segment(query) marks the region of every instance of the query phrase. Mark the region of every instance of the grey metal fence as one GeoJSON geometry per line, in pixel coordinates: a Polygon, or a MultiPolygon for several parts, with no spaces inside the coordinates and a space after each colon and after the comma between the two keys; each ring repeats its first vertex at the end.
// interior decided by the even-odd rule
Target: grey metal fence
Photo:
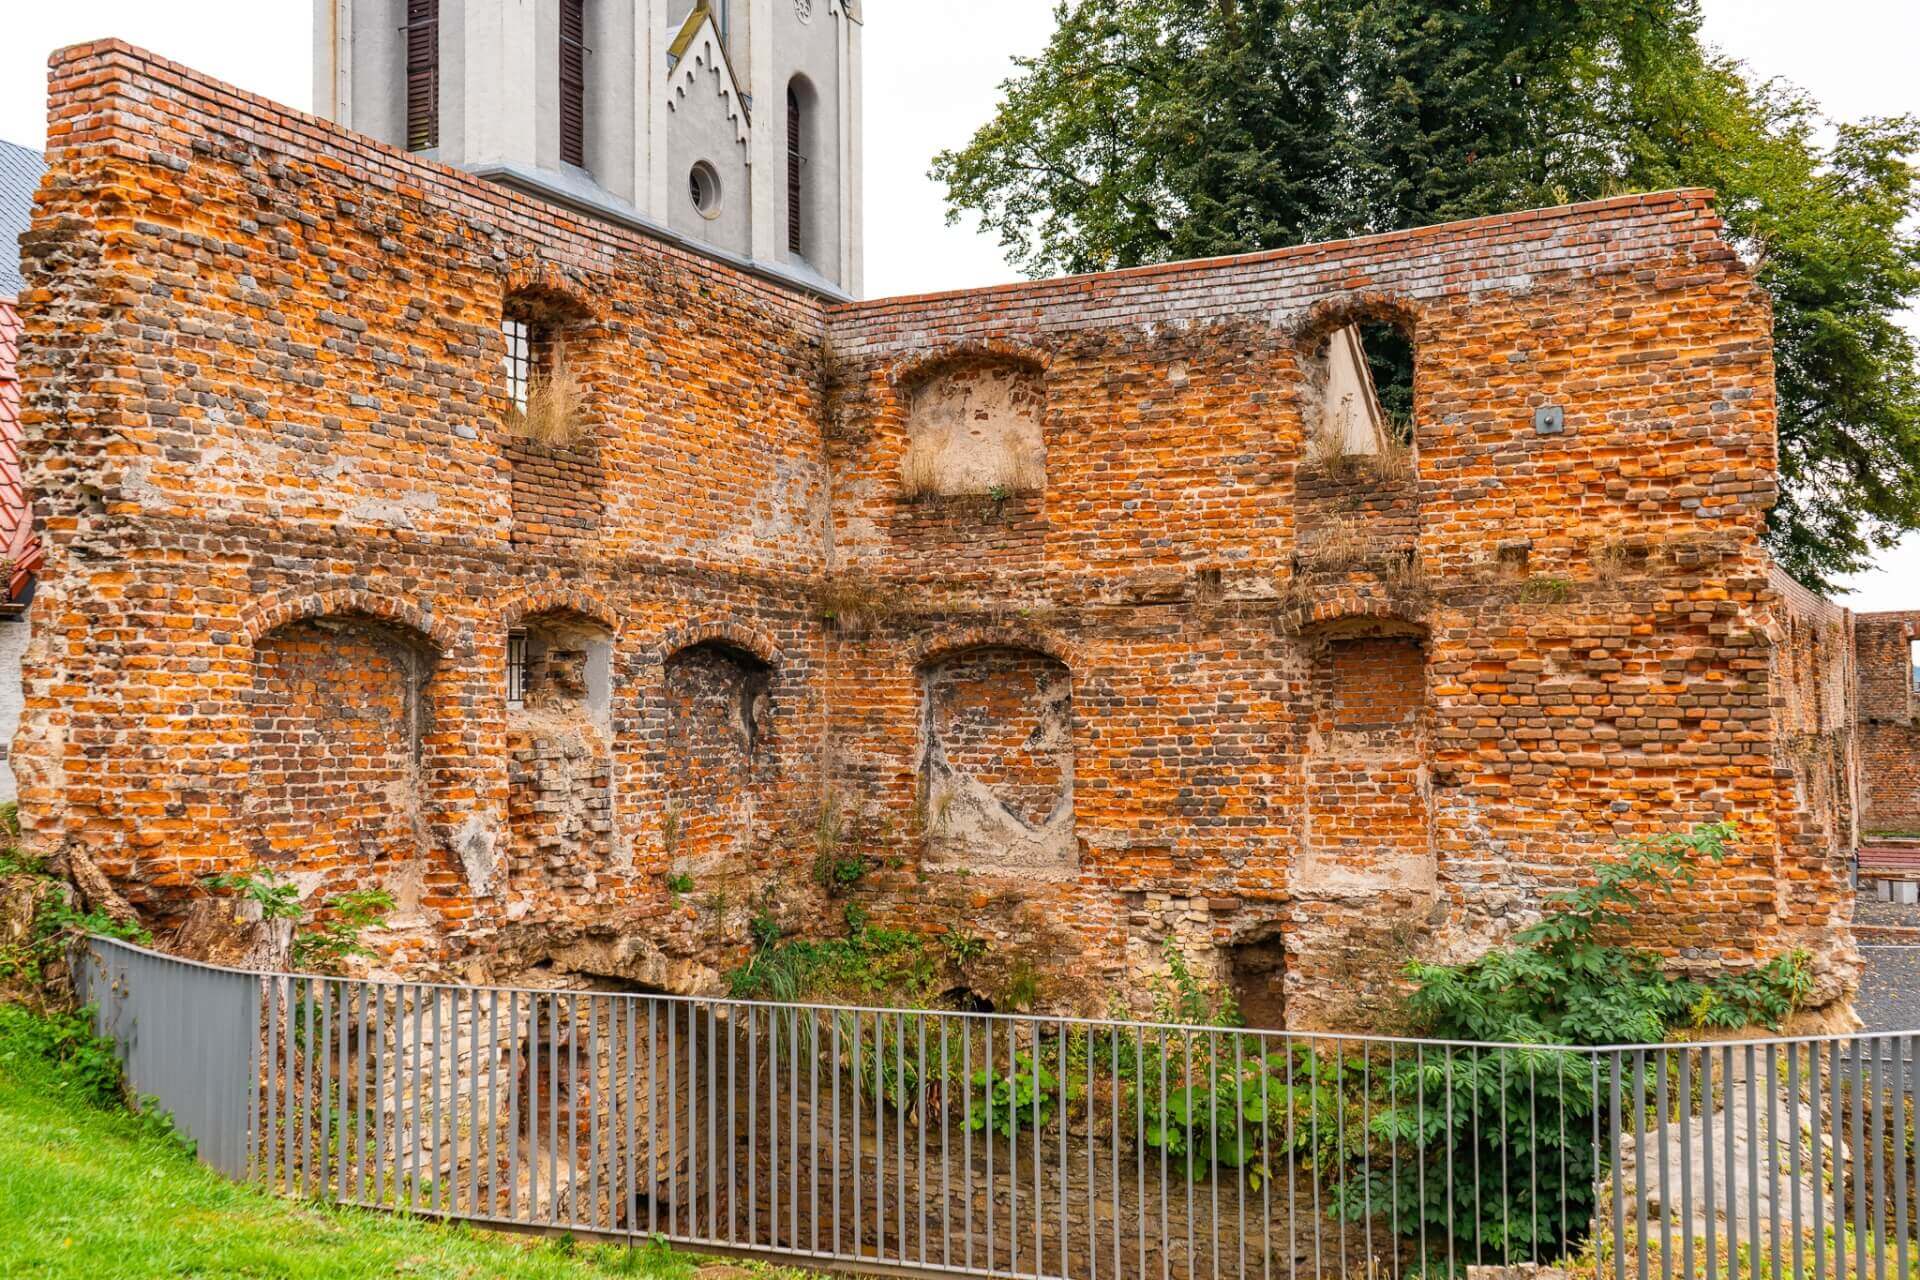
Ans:
{"type": "Polygon", "coordinates": [[[1395,1277],[1565,1261],[1604,1277],[1913,1277],[1920,1266],[1920,1170],[1913,1143],[1914,1037],[1908,1034],[1599,1049],[1453,1043],[1012,1015],[807,1006],[575,991],[474,988],[221,971],[96,938],[79,967],[102,1032],[120,1044],[134,1092],[154,1095],[215,1166],[295,1195],[481,1222],[678,1243],[818,1264],[1005,1277],[1395,1277]]]}

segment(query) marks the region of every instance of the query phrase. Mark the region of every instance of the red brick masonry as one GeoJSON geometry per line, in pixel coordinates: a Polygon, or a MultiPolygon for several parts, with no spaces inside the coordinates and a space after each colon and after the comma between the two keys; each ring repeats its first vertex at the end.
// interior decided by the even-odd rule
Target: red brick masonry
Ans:
{"type": "Polygon", "coordinates": [[[1259,255],[837,307],[354,136],[114,42],[56,55],[48,182],[26,250],[28,449],[51,545],[18,755],[28,827],[40,847],[82,843],[146,909],[176,913],[208,872],[265,860],[313,890],[386,883],[404,899],[391,962],[501,967],[624,947],[621,976],[685,988],[742,955],[749,916],[769,909],[796,930],[838,926],[811,880],[815,864],[864,854],[872,869],[853,891],[875,917],[987,941],[982,974],[1029,973],[1048,1003],[1097,1008],[1139,992],[1170,936],[1208,973],[1283,996],[1290,1024],[1377,1017],[1407,956],[1465,956],[1504,935],[1624,837],[1736,816],[1746,832],[1734,859],[1644,918],[1645,935],[1685,964],[1813,950],[1827,997],[1850,985],[1850,620],[1772,573],[1759,538],[1777,484],[1768,307],[1699,190],[1637,196],[1259,255]],[[1418,344],[1414,456],[1401,470],[1310,458],[1316,355],[1330,330],[1361,316],[1402,324],[1418,344]],[[498,319],[508,305],[545,309],[585,390],[579,439],[538,446],[506,426],[498,319]],[[541,651],[542,693],[510,709],[502,671],[512,629],[541,651]]]}
{"type": "Polygon", "coordinates": [[[1920,691],[1914,686],[1913,645],[1920,640],[1920,611],[1860,615],[1856,620],[1859,676],[1862,827],[1866,832],[1920,833],[1920,691]]]}

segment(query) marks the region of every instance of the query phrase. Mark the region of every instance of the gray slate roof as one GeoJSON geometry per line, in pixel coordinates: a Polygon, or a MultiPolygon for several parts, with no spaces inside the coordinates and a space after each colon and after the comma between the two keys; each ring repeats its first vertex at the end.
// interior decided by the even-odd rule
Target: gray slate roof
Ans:
{"type": "Polygon", "coordinates": [[[26,287],[19,271],[19,236],[27,230],[30,221],[33,197],[45,168],[40,152],[0,140],[0,298],[18,296],[26,287]]]}

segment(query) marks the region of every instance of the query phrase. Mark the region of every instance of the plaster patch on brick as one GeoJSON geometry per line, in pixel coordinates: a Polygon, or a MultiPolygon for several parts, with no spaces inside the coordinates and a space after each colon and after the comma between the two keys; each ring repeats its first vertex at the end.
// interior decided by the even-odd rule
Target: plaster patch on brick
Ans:
{"type": "Polygon", "coordinates": [[[908,447],[903,462],[902,484],[908,496],[1026,493],[1045,487],[1047,453],[1043,430],[1044,395],[1040,372],[1028,363],[984,358],[934,370],[909,392],[908,447]]]}
{"type": "Polygon", "coordinates": [[[924,712],[922,778],[927,807],[930,852],[935,863],[1043,875],[1070,875],[1078,863],[1073,811],[1073,725],[1071,673],[1058,660],[1027,650],[987,646],[937,658],[922,668],[924,712]]]}
{"type": "Polygon", "coordinates": [[[477,897],[489,896],[493,891],[498,870],[498,842],[496,834],[480,814],[469,815],[454,836],[454,845],[465,873],[470,891],[477,897]]]}

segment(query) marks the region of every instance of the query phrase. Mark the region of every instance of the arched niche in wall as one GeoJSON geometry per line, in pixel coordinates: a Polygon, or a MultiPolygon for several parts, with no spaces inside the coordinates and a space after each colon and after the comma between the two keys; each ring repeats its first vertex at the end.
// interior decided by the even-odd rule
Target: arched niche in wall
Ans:
{"type": "Polygon", "coordinates": [[[981,645],[932,655],[917,668],[922,695],[920,802],[924,807],[929,860],[935,864],[1031,876],[1065,876],[1076,870],[1078,853],[1073,811],[1074,727],[1072,672],[1058,659],[1036,650],[1004,645],[981,645]]]}
{"type": "Polygon", "coordinates": [[[287,620],[257,636],[253,644],[248,704],[248,740],[245,814],[258,861],[319,882],[321,893],[380,884],[397,888],[403,913],[410,907],[404,886],[422,883],[429,846],[429,800],[424,745],[432,730],[440,655],[428,636],[396,622],[361,613],[332,613],[287,620]]]}
{"type": "Polygon", "coordinates": [[[678,649],[665,660],[667,718],[663,836],[665,851],[677,871],[723,870],[748,851],[754,838],[756,818],[764,806],[760,792],[774,781],[772,666],[743,646],[711,638],[678,649]]]}
{"type": "Polygon", "coordinates": [[[500,692],[507,704],[508,810],[511,851],[509,887],[515,894],[562,890],[605,865],[615,849],[615,805],[612,742],[614,636],[604,623],[570,610],[549,610],[529,614],[509,629],[500,692]]]}
{"type": "Polygon", "coordinates": [[[1429,812],[1430,703],[1427,674],[1428,640],[1423,627],[1394,619],[1357,618],[1324,625],[1300,637],[1309,659],[1310,678],[1304,742],[1305,842],[1294,880],[1300,894],[1334,895],[1392,890],[1430,891],[1437,881],[1429,812]]]}
{"type": "Polygon", "coordinates": [[[1019,356],[985,352],[947,358],[917,371],[901,384],[907,423],[907,445],[901,461],[901,492],[908,500],[961,495],[1006,496],[1041,492],[1047,483],[1047,451],[1044,433],[1045,386],[1039,362],[1019,356]]]}

